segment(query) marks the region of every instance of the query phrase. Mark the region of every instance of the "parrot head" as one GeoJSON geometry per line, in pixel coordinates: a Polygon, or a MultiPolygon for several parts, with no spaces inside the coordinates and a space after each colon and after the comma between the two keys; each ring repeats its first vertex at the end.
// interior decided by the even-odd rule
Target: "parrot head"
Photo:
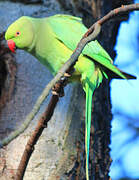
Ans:
{"type": "Polygon", "coordinates": [[[30,18],[25,16],[23,16],[17,20],[12,24],[9,26],[5,34],[5,39],[7,40],[8,46],[11,51],[15,53],[16,48],[24,49],[29,48],[32,44],[34,36],[33,29],[33,24],[31,22],[30,18]]]}

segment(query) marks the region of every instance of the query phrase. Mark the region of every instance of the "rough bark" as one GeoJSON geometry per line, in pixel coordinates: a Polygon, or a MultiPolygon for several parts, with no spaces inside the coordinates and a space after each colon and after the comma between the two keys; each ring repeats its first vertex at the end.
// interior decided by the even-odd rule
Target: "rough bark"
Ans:
{"type": "MultiPolygon", "coordinates": [[[[62,98],[48,127],[44,132],[35,148],[35,150],[26,172],[24,179],[26,180],[43,179],[47,180],[62,179],[85,179],[85,169],[84,134],[84,119],[85,99],[84,94],[80,85],[66,86],[65,98],[62,98]]],[[[34,58],[28,55],[19,53],[16,57],[17,61],[17,77],[15,87],[15,92],[12,96],[12,100],[5,105],[4,109],[1,109],[2,112],[0,121],[1,127],[1,139],[10,132],[17,128],[22,122],[27,113],[31,110],[36,98],[51,77],[48,72],[44,71],[45,68],[34,63],[34,58]],[[36,80],[34,79],[38,77],[33,74],[37,71],[39,78],[36,80]],[[19,67],[19,63],[22,65],[23,69],[19,67]],[[47,72],[47,81],[43,81],[46,79],[46,74],[47,72]],[[25,68],[28,68],[27,74],[25,68]],[[29,70],[28,66],[32,66],[29,70]],[[7,133],[3,133],[8,129],[7,133]],[[13,111],[13,107],[15,107],[14,112],[13,111]],[[27,98],[23,96],[28,96],[27,98]]],[[[95,91],[95,95],[93,99],[92,123],[90,153],[90,176],[97,180],[105,179],[105,180],[109,179],[109,175],[108,175],[111,162],[109,143],[110,145],[111,123],[112,118],[111,109],[109,81],[104,80],[100,87],[95,91]]],[[[18,13],[18,17],[25,14],[38,17],[46,16],[58,13],[69,13],[74,15],[83,17],[83,21],[88,27],[99,18],[103,16],[111,10],[122,5],[124,1],[120,0],[119,1],[101,0],[70,0],[60,1],[53,0],[51,1],[44,1],[44,4],[36,7],[31,11],[30,6],[21,5],[22,12],[16,11],[11,20],[9,17],[9,25],[16,17],[18,13]],[[60,2],[61,8],[59,5],[60,2]]],[[[37,119],[36,117],[27,131],[7,146],[5,149],[1,150],[1,164],[0,168],[1,178],[6,179],[12,179],[14,175],[29,135],[34,127],[37,119]]],[[[118,30],[121,21],[127,19],[129,15],[126,15],[110,21],[103,26],[102,31],[98,38],[103,47],[107,50],[114,60],[115,54],[113,48],[115,44],[118,30]]],[[[129,3],[132,1],[125,0],[124,5],[129,3]]],[[[4,80],[0,82],[2,84],[6,83],[4,75],[4,80]]],[[[16,2],[16,9],[20,7],[16,2]]],[[[6,30],[5,26],[2,30],[6,30]]],[[[43,107],[41,111],[42,113],[44,108],[43,107]]],[[[12,3],[10,7],[14,6],[12,3]]],[[[47,102],[43,105],[46,106],[47,102]]]]}

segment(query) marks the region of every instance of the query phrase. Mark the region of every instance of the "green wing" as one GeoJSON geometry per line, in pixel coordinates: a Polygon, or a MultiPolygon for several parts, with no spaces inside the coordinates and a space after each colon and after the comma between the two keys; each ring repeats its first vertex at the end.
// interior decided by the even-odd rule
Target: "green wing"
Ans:
{"type": "MultiPolygon", "coordinates": [[[[54,15],[56,16],[52,16],[47,19],[47,23],[49,24],[57,39],[63,42],[66,46],[72,50],[74,50],[82,37],[87,30],[87,29],[82,23],[82,22],[81,18],[73,17],[75,16],[65,15],[54,15]]],[[[98,42],[99,41],[95,40],[87,44],[82,53],[84,55],[95,61],[106,68],[115,73],[122,78],[124,78],[125,80],[126,77],[121,71],[112,64],[112,60],[110,56],[108,54],[98,42]]]]}

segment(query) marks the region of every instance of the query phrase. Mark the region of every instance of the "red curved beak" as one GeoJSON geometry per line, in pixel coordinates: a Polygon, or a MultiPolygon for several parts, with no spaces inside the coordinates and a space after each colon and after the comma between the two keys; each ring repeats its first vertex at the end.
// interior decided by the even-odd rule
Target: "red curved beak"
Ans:
{"type": "Polygon", "coordinates": [[[9,40],[7,41],[9,49],[14,53],[15,53],[16,47],[15,42],[13,40],[9,40]]]}

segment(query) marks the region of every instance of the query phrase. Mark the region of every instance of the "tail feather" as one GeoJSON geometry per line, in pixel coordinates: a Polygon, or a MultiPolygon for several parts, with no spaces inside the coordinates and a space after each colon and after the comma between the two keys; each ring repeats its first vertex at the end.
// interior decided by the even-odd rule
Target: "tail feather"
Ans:
{"type": "Polygon", "coordinates": [[[94,88],[92,91],[92,88],[90,88],[88,83],[87,82],[85,86],[86,98],[86,112],[85,123],[86,127],[85,128],[85,141],[86,157],[86,179],[89,180],[89,154],[90,138],[91,122],[91,118],[92,106],[92,98],[94,90],[94,88]]]}
{"type": "Polygon", "coordinates": [[[104,67],[103,68],[104,72],[108,75],[109,79],[114,79],[112,78],[117,79],[136,79],[136,76],[130,74],[123,71],[116,67],[116,69],[118,69],[120,73],[122,73],[123,74],[125,78],[124,78],[120,76],[116,73],[112,71],[111,71],[108,69],[104,67]]]}
{"type": "MultiPolygon", "coordinates": [[[[126,78],[127,79],[137,79],[137,77],[128,73],[124,72],[121,70],[120,71],[126,78]]],[[[120,79],[119,76],[118,79],[120,79]]]]}
{"type": "Polygon", "coordinates": [[[109,59],[105,58],[107,57],[100,56],[96,54],[93,54],[93,59],[87,55],[85,55],[87,58],[93,61],[94,60],[96,65],[100,68],[101,67],[108,76],[109,78],[124,79],[135,79],[137,78],[133,75],[126,73],[122,71],[114,65],[115,64],[110,63],[109,59]]]}

